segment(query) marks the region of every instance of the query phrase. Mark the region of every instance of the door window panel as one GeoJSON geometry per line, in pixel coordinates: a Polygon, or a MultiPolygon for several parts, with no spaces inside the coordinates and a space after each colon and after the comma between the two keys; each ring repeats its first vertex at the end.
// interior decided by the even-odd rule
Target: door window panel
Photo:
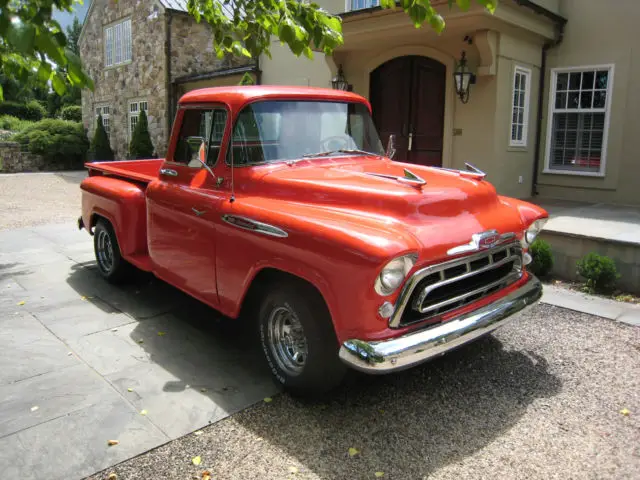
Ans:
{"type": "Polygon", "coordinates": [[[214,109],[189,109],[184,112],[179,136],[173,158],[173,162],[183,163],[193,167],[200,168],[201,164],[197,157],[197,152],[192,152],[187,142],[187,138],[193,136],[202,137],[205,141],[206,163],[210,166],[214,166],[217,161],[221,147],[227,119],[227,111],[221,108],[214,109]]]}

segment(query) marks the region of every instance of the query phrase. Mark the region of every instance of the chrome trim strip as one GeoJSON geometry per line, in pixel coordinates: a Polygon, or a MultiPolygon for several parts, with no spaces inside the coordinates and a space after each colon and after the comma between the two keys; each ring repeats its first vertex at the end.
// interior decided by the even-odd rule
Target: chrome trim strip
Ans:
{"type": "MultiPolygon", "coordinates": [[[[488,265],[477,270],[471,271],[469,270],[471,262],[466,262],[467,266],[467,272],[461,275],[447,279],[442,279],[439,281],[426,287],[417,298],[413,307],[418,310],[417,306],[422,305],[426,297],[435,289],[473,276],[499,267],[513,261],[515,262],[520,260],[520,266],[522,263],[522,256],[520,255],[509,254],[503,259],[497,262],[493,262],[492,254],[488,254],[489,261],[488,265]]],[[[419,309],[420,313],[424,313],[431,308],[427,309],[419,309]]],[[[509,275],[505,275],[502,280],[506,279],[509,275]]],[[[497,249],[494,253],[501,251],[497,249]]],[[[441,270],[441,274],[445,271],[444,270],[441,270]]],[[[505,248],[505,250],[509,250],[509,248],[505,248]]],[[[471,295],[472,291],[468,293],[471,295]]]]}
{"type": "Polygon", "coordinates": [[[524,285],[493,303],[459,316],[439,325],[391,339],[379,341],[367,341],[352,339],[345,341],[340,348],[339,357],[347,365],[357,370],[372,374],[381,374],[406,369],[439,356],[489,333],[514,319],[516,314],[522,314],[537,302],[542,295],[542,286],[538,279],[530,274],[529,280],[524,285]]]}
{"type": "Polygon", "coordinates": [[[396,303],[396,309],[394,313],[390,318],[389,325],[392,328],[396,328],[400,325],[401,318],[406,308],[412,292],[420,281],[427,276],[437,271],[453,267],[473,261],[511,246],[520,246],[519,242],[513,242],[509,244],[496,246],[483,251],[476,254],[428,266],[414,273],[405,283],[403,287],[396,303]]]}
{"type": "Polygon", "coordinates": [[[226,214],[221,217],[223,221],[229,224],[242,229],[266,235],[280,238],[284,238],[288,237],[288,233],[285,231],[275,226],[254,220],[247,217],[226,214]]]}
{"type": "Polygon", "coordinates": [[[451,168],[441,167],[431,167],[441,170],[449,171],[463,175],[470,176],[479,180],[483,180],[487,174],[481,170],[471,163],[465,162],[465,167],[466,165],[467,170],[463,170],[451,168]]]}

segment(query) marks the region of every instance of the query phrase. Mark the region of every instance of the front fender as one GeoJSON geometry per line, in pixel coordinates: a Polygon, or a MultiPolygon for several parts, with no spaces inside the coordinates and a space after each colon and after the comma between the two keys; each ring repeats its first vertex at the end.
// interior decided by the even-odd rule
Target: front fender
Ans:
{"type": "Polygon", "coordinates": [[[377,316],[377,310],[384,299],[376,294],[373,287],[380,268],[392,257],[418,249],[418,242],[413,236],[390,219],[358,215],[351,212],[287,202],[270,202],[269,206],[237,200],[234,204],[226,204],[224,215],[236,215],[271,225],[286,232],[286,237],[266,235],[252,231],[221,221],[217,239],[218,251],[217,272],[219,297],[222,311],[232,316],[237,316],[243,301],[256,275],[265,268],[273,268],[304,279],[316,287],[322,295],[329,309],[337,336],[340,341],[368,331],[379,331],[386,328],[387,321],[377,316]]]}

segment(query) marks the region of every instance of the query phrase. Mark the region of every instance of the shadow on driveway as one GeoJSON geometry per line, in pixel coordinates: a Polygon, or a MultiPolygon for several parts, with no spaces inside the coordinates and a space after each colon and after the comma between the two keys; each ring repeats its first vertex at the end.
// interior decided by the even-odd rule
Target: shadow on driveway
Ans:
{"type": "MultiPolygon", "coordinates": [[[[494,337],[488,336],[429,363],[403,372],[382,376],[372,376],[351,372],[343,386],[324,398],[313,400],[296,399],[286,394],[277,397],[272,403],[259,405],[235,416],[234,420],[272,445],[292,456],[321,478],[362,478],[375,471],[386,471],[385,478],[421,478],[450,463],[459,461],[498,439],[516,423],[536,399],[553,397],[561,390],[561,381],[549,372],[546,360],[530,352],[512,350],[494,337]],[[361,453],[352,459],[346,453],[351,446],[361,453]]],[[[113,308],[115,299],[119,302],[118,309],[137,318],[148,309],[171,313],[171,332],[159,338],[155,329],[144,326],[156,317],[137,322],[130,335],[148,355],[151,360],[178,379],[163,384],[164,392],[181,392],[188,388],[198,388],[210,354],[209,375],[215,376],[218,368],[236,378],[235,382],[208,387],[203,393],[219,404],[229,394],[242,394],[244,371],[251,378],[270,375],[256,343],[235,321],[225,318],[206,306],[150,275],[140,274],[132,284],[121,287],[110,287],[102,309],[113,308]],[[241,358],[240,365],[224,362],[241,358]],[[221,358],[212,351],[226,351],[221,358]],[[188,348],[180,343],[188,337],[188,348]]],[[[67,281],[78,290],[99,278],[92,268],[75,268],[67,281]]],[[[211,386],[211,380],[205,374],[203,381],[211,386]]]]}

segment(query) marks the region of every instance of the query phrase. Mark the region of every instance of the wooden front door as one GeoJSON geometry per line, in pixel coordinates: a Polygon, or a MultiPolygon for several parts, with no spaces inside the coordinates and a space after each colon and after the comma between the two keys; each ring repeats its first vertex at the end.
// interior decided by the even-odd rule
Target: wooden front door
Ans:
{"type": "Polygon", "coordinates": [[[378,129],[383,145],[387,145],[389,135],[396,134],[396,153],[394,160],[426,165],[441,166],[442,162],[446,69],[444,65],[430,58],[417,56],[405,56],[388,61],[372,72],[370,79],[370,94],[374,121],[378,129]]]}

